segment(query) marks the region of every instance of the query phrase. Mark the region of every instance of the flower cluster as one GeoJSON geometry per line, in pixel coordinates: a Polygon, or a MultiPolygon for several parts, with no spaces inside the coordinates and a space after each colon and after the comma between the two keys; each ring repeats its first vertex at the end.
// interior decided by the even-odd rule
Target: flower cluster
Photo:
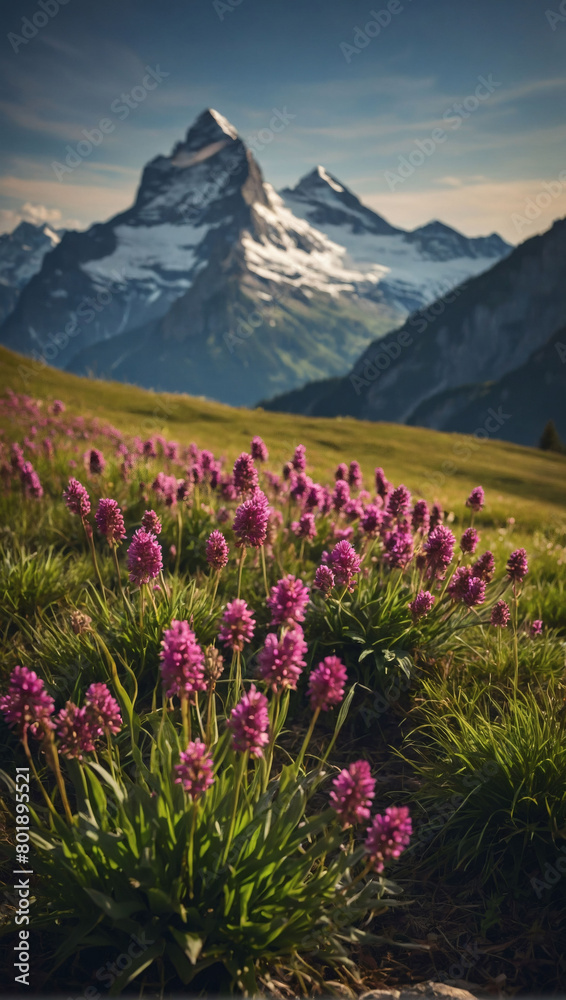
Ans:
{"type": "Polygon", "coordinates": [[[337,813],[343,829],[360,822],[367,821],[370,817],[370,806],[375,793],[375,780],[371,775],[369,763],[360,759],[342,770],[333,782],[333,789],[330,795],[330,803],[337,813]]]}
{"type": "Polygon", "coordinates": [[[237,752],[249,752],[252,757],[258,758],[263,757],[263,750],[269,741],[268,729],[269,725],[268,703],[265,695],[252,684],[249,689],[232,711],[227,724],[232,734],[232,747],[237,752]]]}
{"type": "Polygon", "coordinates": [[[407,806],[397,807],[387,807],[384,815],[376,815],[367,831],[365,846],[369,861],[377,873],[382,873],[386,862],[392,859],[397,859],[408,845],[412,834],[412,823],[407,806]]]}
{"type": "Polygon", "coordinates": [[[204,674],[204,654],[188,622],[179,620],[172,620],[169,628],[164,633],[161,645],[161,674],[166,696],[190,697],[199,691],[206,690],[207,685],[204,674]]]}
{"type": "Polygon", "coordinates": [[[303,581],[291,575],[287,575],[272,588],[270,596],[267,601],[267,605],[271,613],[271,625],[290,625],[304,621],[305,613],[309,598],[309,588],[304,585],[303,581]]]}
{"type": "Polygon", "coordinates": [[[344,697],[344,690],[347,679],[347,674],[345,666],[337,656],[327,656],[310,675],[308,685],[308,695],[312,710],[318,710],[327,711],[332,707],[340,703],[344,697]]]}
{"type": "Polygon", "coordinates": [[[129,575],[130,582],[138,586],[147,584],[158,576],[163,567],[162,550],[154,534],[140,528],[135,532],[127,554],[129,575]]]}
{"type": "Polygon", "coordinates": [[[287,689],[295,690],[302,671],[306,665],[305,656],[307,652],[307,645],[301,628],[298,625],[287,631],[279,640],[276,634],[270,633],[266,636],[265,645],[258,657],[259,671],[260,678],[275,692],[287,689]]]}
{"type": "Polygon", "coordinates": [[[110,498],[106,498],[99,501],[97,510],[95,514],[95,522],[100,533],[105,536],[109,545],[113,545],[123,540],[126,536],[124,520],[122,513],[116,501],[110,498]]]}
{"type": "Polygon", "coordinates": [[[188,744],[187,748],[179,754],[180,762],[174,769],[176,774],[175,783],[182,785],[184,790],[194,802],[198,800],[214,782],[213,771],[214,767],[212,757],[205,744],[199,738],[188,744]]]}
{"type": "Polygon", "coordinates": [[[234,652],[242,651],[245,643],[250,642],[254,635],[255,621],[252,611],[243,599],[238,598],[227,604],[222,619],[222,626],[219,633],[219,639],[223,644],[231,647],[234,652]]]}
{"type": "Polygon", "coordinates": [[[255,489],[253,495],[239,506],[234,517],[233,529],[237,539],[237,546],[247,546],[257,548],[261,547],[266,539],[270,510],[267,498],[261,490],[255,489]]]}

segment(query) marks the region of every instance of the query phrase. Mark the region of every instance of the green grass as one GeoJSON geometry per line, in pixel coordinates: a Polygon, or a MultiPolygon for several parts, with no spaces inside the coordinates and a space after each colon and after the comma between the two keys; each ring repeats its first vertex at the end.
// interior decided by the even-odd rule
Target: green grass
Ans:
{"type": "MultiPolygon", "coordinates": [[[[309,475],[330,484],[338,462],[358,459],[370,490],[375,466],[382,466],[390,480],[443,505],[456,536],[471,522],[465,499],[472,487],[483,484],[488,502],[474,522],[481,535],[480,551],[493,550],[498,570],[481,615],[440,602],[418,627],[411,621],[407,606],[419,576],[411,570],[401,579],[367,549],[366,572],[352,596],[326,603],[314,592],[305,626],[310,666],[327,653],[339,653],[356,688],[349,715],[330,762],[335,769],[364,756],[378,777],[375,808],[408,801],[415,821],[415,841],[397,871],[411,906],[400,908],[386,933],[400,940],[425,940],[429,932],[445,939],[449,966],[472,934],[494,952],[474,965],[469,978],[488,983],[504,970],[514,987],[538,986],[542,980],[555,986],[564,970],[563,959],[552,951],[565,923],[562,882],[539,898],[531,884],[559,854],[566,834],[564,729],[566,605],[566,457],[495,441],[483,441],[416,428],[343,419],[317,419],[232,408],[202,399],[155,393],[127,385],[74,377],[0,349],[0,395],[9,388],[45,401],[64,400],[70,416],[82,415],[144,439],[158,434],[226,456],[226,469],[259,433],[270,448],[269,470],[277,472],[299,443],[306,445],[309,475]],[[489,607],[498,596],[511,597],[504,566],[511,551],[523,545],[528,549],[529,572],[520,596],[517,692],[514,688],[515,650],[511,629],[500,634],[489,625],[489,607]],[[543,636],[531,639],[528,624],[537,617],[544,620],[543,636]],[[512,974],[515,953],[529,953],[531,963],[512,974]],[[455,463],[451,476],[441,473],[444,461],[455,463]],[[419,927],[419,905],[426,913],[419,927]]],[[[107,667],[94,633],[103,638],[132,692],[134,664],[136,689],[145,711],[158,681],[159,646],[164,628],[173,617],[190,619],[202,645],[215,642],[222,605],[236,593],[237,563],[229,526],[225,526],[233,554],[214,599],[203,549],[222,500],[203,487],[198,500],[184,506],[180,537],[176,511],[160,507],[165,574],[170,592],[146,608],[142,653],[138,622],[124,614],[115,568],[104,541],[94,534],[106,598],[94,578],[80,520],[70,515],[61,498],[72,454],[93,498],[115,496],[123,509],[129,534],[138,526],[144,509],[158,503],[149,487],[163,460],[141,461],[131,478],[124,482],[107,437],[100,443],[108,462],[104,476],[89,478],[81,462],[87,439],[65,437],[63,424],[57,453],[51,462],[39,447],[34,460],[46,494],[41,502],[23,498],[17,481],[0,495],[0,623],[3,639],[3,675],[19,663],[39,671],[60,703],[70,697],[79,703],[88,683],[107,680],[107,667]],[[93,629],[77,636],[70,617],[75,608],[91,617],[93,629]],[[181,538],[179,572],[168,549],[181,538]]],[[[308,546],[280,531],[267,570],[270,585],[289,571],[311,582],[323,550],[333,545],[333,515],[318,518],[318,537],[308,546]]],[[[251,671],[269,625],[260,562],[248,554],[241,593],[256,613],[258,636],[246,655],[251,671]]],[[[293,754],[306,718],[305,675],[293,700],[281,752],[293,754]]],[[[434,959],[414,953],[404,972],[425,980],[435,975],[434,959]]],[[[22,440],[31,422],[0,415],[4,441],[22,440]]],[[[334,724],[322,718],[316,741],[319,754],[334,724]]],[[[125,546],[120,549],[122,584],[126,584],[125,546]]],[[[15,750],[16,738],[8,733],[10,754],[15,750]]],[[[292,511],[284,506],[285,525],[292,511]]]]}
{"type": "Polygon", "coordinates": [[[81,378],[31,361],[0,347],[1,386],[45,400],[62,399],[74,414],[92,414],[124,431],[144,437],[159,433],[185,444],[193,441],[233,460],[242,450],[248,450],[251,437],[259,432],[269,447],[271,468],[287,460],[298,442],[306,444],[310,475],[323,481],[331,480],[337,463],[348,457],[357,457],[369,485],[375,466],[382,466],[391,480],[405,483],[414,493],[439,502],[449,511],[459,504],[473,486],[481,483],[491,498],[486,526],[503,527],[510,515],[515,518],[517,531],[531,534],[544,526],[545,534],[563,531],[566,523],[566,457],[495,440],[476,441],[465,436],[391,424],[362,422],[347,418],[324,419],[233,408],[201,398],[153,392],[128,385],[81,378]],[[451,463],[455,470],[446,476],[442,464],[451,463]],[[468,452],[472,451],[467,459],[457,457],[468,452]]]}

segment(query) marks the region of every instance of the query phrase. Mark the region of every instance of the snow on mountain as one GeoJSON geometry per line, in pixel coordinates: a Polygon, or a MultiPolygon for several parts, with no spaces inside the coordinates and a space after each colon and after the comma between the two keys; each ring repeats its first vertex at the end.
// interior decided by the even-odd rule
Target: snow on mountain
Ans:
{"type": "Polygon", "coordinates": [[[53,249],[61,240],[62,232],[51,229],[47,224],[36,225],[23,220],[11,233],[0,235],[0,323],[15,306],[21,290],[40,269],[46,253],[53,249]]]}
{"type": "Polygon", "coordinates": [[[412,232],[394,228],[385,219],[362,204],[357,197],[323,167],[319,166],[301,180],[295,188],[282,190],[281,196],[293,214],[322,229],[332,242],[343,248],[342,258],[344,265],[363,273],[368,281],[379,284],[385,297],[405,313],[428,304],[468,278],[483,272],[508,253],[512,248],[496,234],[485,238],[468,238],[440,222],[433,222],[412,232]]]}

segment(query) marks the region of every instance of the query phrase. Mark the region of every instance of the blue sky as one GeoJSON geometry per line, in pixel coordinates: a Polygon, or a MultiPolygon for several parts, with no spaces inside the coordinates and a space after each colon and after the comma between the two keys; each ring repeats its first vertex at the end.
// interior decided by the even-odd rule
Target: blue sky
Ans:
{"type": "Polygon", "coordinates": [[[113,0],[69,0],[53,14],[58,0],[43,0],[49,13],[41,12],[40,0],[18,0],[2,13],[0,84],[0,230],[9,230],[22,217],[82,227],[125,209],[133,198],[142,166],[156,154],[168,152],[203,108],[211,105],[228,117],[243,137],[255,141],[278,109],[289,116],[287,125],[256,151],[266,178],[277,188],[294,183],[319,162],[393,223],[411,228],[437,217],[474,236],[495,231],[518,243],[566,215],[566,152],[566,1],[562,0],[393,0],[390,11],[382,0],[231,0],[113,0]],[[105,118],[115,126],[72,171],[58,177],[53,167],[105,118]],[[419,164],[419,143],[425,161],[404,179],[399,179],[400,156],[419,164]],[[144,88],[148,66],[163,78],[151,90],[144,88]],[[29,40],[21,42],[23,18],[32,19],[29,40]],[[110,109],[124,106],[121,94],[131,95],[127,114],[110,109]],[[437,128],[443,128],[443,141],[430,139],[437,128]],[[376,28],[372,10],[383,22],[374,38],[376,28]],[[492,91],[478,83],[481,77],[491,83],[492,91]]]}

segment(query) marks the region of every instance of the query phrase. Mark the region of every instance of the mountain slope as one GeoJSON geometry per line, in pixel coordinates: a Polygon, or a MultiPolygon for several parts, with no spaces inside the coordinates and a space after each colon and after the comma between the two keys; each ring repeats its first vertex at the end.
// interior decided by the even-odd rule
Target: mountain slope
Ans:
{"type": "Polygon", "coordinates": [[[23,220],[11,233],[0,235],[0,323],[8,316],[15,306],[22,289],[40,269],[45,255],[61,241],[62,232],[53,230],[45,224],[37,225],[23,220]]]}
{"type": "MultiPolygon", "coordinates": [[[[304,403],[314,415],[349,415],[367,419],[405,422],[427,412],[425,402],[442,393],[452,400],[452,390],[477,383],[496,382],[527,363],[530,356],[544,348],[552,335],[566,323],[566,220],[560,220],[547,232],[524,243],[486,273],[468,281],[428,309],[418,311],[396,332],[370,346],[338,388],[333,383],[326,392],[319,382],[312,387],[314,402],[304,403]]],[[[274,409],[294,408],[297,400],[283,397],[264,404],[274,409]]],[[[441,426],[451,431],[452,408],[447,410],[441,426]]],[[[501,430],[501,437],[512,431],[506,425],[501,430]]],[[[550,365],[552,354],[542,354],[550,365]]],[[[308,387],[304,387],[303,400],[308,398],[308,387]]],[[[472,430],[479,425],[476,414],[472,430]]],[[[478,401],[482,396],[476,393],[473,398],[478,401]]]]}
{"type": "Polygon", "coordinates": [[[494,383],[482,383],[446,391],[422,403],[406,421],[411,425],[473,434],[478,425],[478,413],[493,410],[505,417],[503,436],[506,440],[518,443],[536,445],[548,420],[553,419],[561,437],[566,438],[566,327],[562,327],[542,348],[536,350],[523,365],[494,383]]]}

